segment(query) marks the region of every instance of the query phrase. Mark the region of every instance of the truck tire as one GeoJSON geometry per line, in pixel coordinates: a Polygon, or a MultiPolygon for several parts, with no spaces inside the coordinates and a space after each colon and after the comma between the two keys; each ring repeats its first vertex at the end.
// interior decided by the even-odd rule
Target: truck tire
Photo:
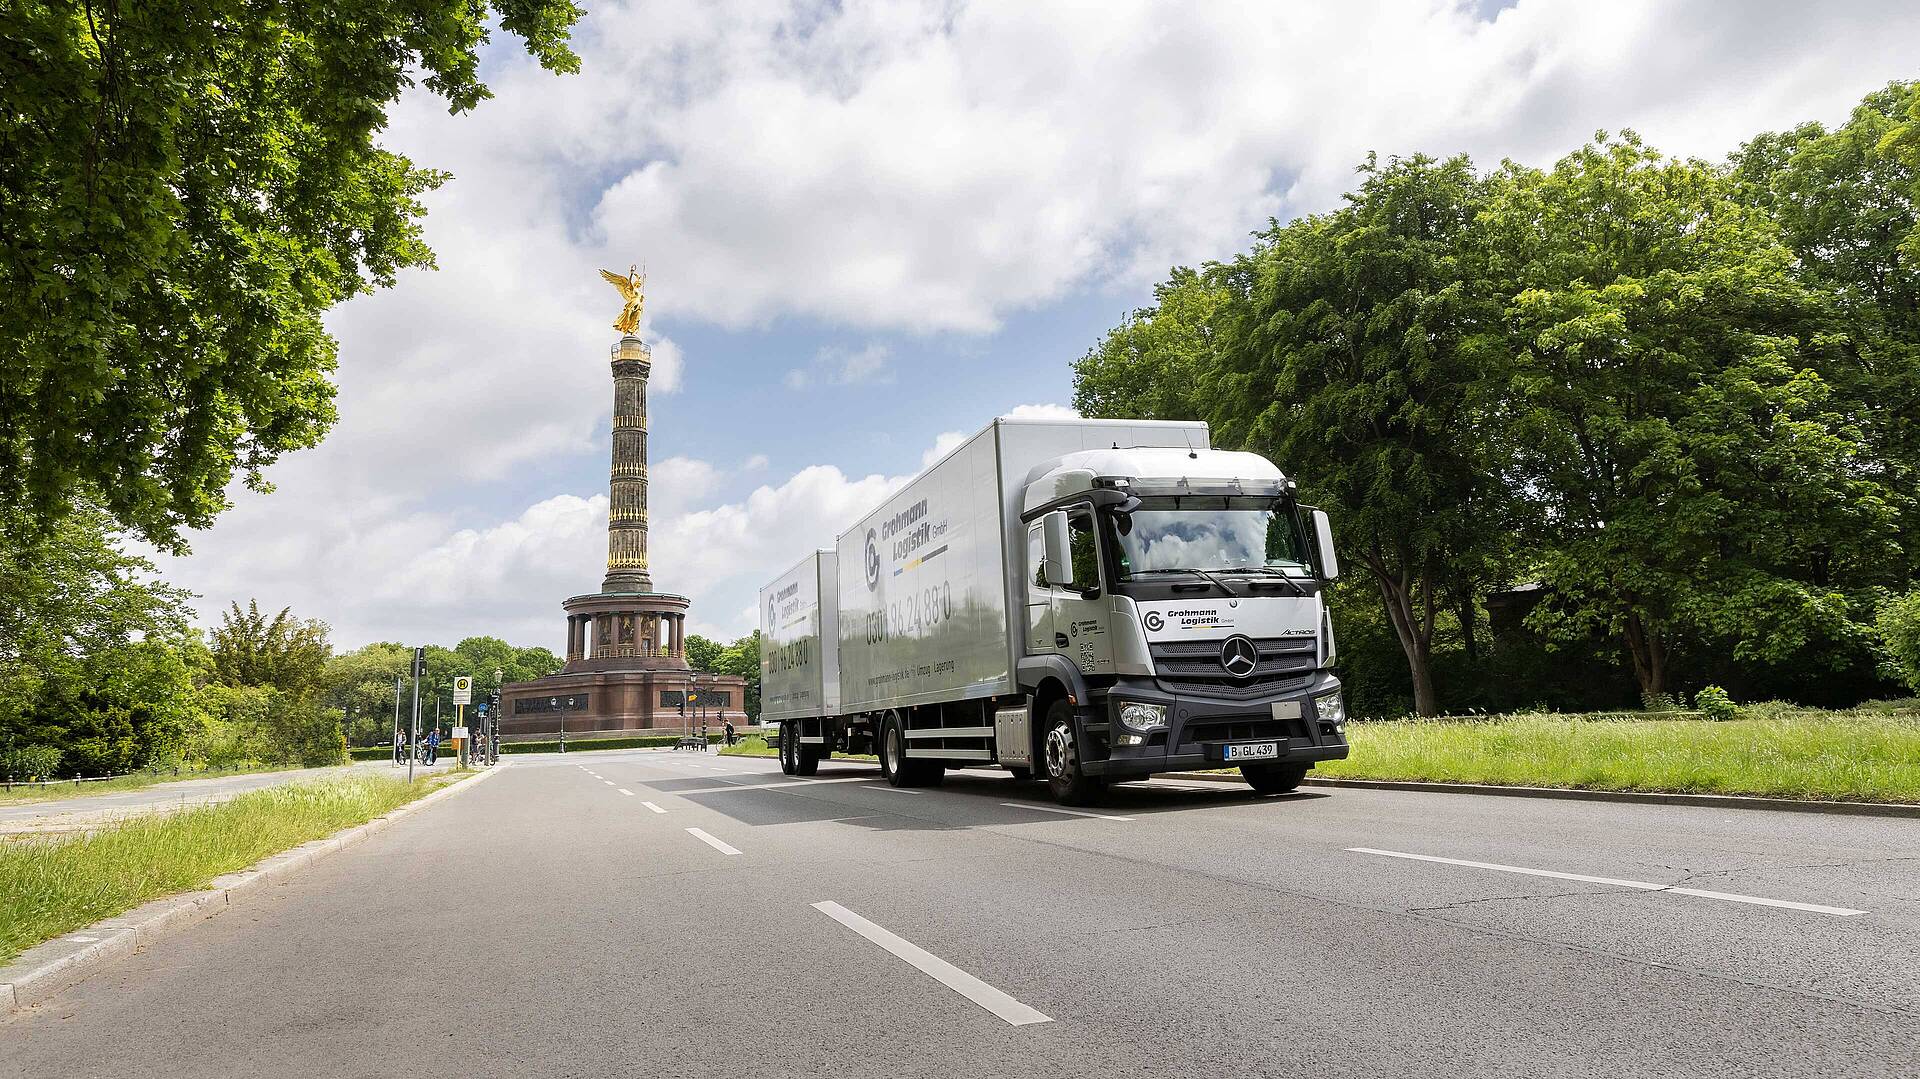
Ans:
{"type": "Polygon", "coordinates": [[[788,775],[816,775],[819,759],[819,747],[801,744],[798,724],[790,721],[780,724],[779,758],[782,772],[788,775]]]}
{"type": "Polygon", "coordinates": [[[944,766],[937,762],[909,759],[904,756],[906,741],[903,723],[897,715],[889,715],[883,725],[878,748],[882,772],[890,786],[897,787],[938,786],[944,781],[944,766]]]}
{"type": "Polygon", "coordinates": [[[1086,775],[1082,770],[1075,742],[1073,707],[1064,700],[1057,700],[1049,708],[1047,714],[1047,733],[1043,746],[1045,776],[1054,799],[1062,805],[1092,805],[1105,793],[1106,783],[1102,777],[1086,775]]]}
{"type": "Polygon", "coordinates": [[[1257,792],[1264,794],[1279,794],[1291,792],[1299,786],[1312,766],[1311,764],[1248,764],[1241,766],[1243,777],[1257,792]]]}
{"type": "Polygon", "coordinates": [[[799,765],[798,742],[794,724],[790,722],[784,722],[779,725],[778,744],[778,754],[781,772],[786,775],[794,775],[798,773],[799,765]]]}

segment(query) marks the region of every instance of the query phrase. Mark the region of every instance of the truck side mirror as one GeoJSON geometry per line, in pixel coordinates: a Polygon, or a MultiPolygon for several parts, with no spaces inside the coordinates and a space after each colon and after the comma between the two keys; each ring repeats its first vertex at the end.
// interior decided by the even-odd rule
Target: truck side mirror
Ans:
{"type": "Polygon", "coordinates": [[[1071,554],[1069,521],[1067,513],[1061,509],[1045,513],[1042,520],[1044,564],[1043,577],[1049,586],[1074,587],[1073,566],[1071,554]]]}
{"type": "Polygon", "coordinates": [[[1315,539],[1324,578],[1329,581],[1337,580],[1339,576],[1338,562],[1334,549],[1329,517],[1323,510],[1315,509],[1312,513],[1315,535],[1315,539]]]}

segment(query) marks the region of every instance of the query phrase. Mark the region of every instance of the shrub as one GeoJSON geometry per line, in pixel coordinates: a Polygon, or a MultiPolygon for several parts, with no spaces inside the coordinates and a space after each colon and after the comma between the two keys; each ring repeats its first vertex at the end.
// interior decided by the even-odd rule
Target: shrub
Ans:
{"type": "Polygon", "coordinates": [[[1718,721],[1733,720],[1739,718],[1739,710],[1728,693],[1718,685],[1710,685],[1700,690],[1696,697],[1696,707],[1710,719],[1718,721]]]}
{"type": "Polygon", "coordinates": [[[1889,599],[1879,610],[1876,621],[1877,628],[1885,648],[1891,675],[1900,679],[1911,689],[1920,691],[1920,590],[1889,599]]]}
{"type": "Polygon", "coordinates": [[[31,745],[0,753],[0,774],[10,781],[30,782],[55,777],[60,767],[63,755],[60,748],[50,745],[31,745]]]}

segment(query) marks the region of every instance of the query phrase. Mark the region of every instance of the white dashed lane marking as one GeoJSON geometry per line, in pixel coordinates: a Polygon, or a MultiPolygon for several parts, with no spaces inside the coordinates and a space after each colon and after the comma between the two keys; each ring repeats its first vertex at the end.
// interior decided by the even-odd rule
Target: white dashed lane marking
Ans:
{"type": "Polygon", "coordinates": [[[1357,847],[1347,848],[1348,852],[1453,865],[1495,871],[1619,887],[1650,892],[1663,892],[1738,903],[1784,908],[1844,917],[1868,913],[1862,910],[1689,888],[1641,881],[1585,875],[1378,849],[1357,847]]]}
{"type": "Polygon", "coordinates": [[[813,907],[1012,1025],[1025,1025],[1051,1022],[1051,1018],[961,969],[832,901],[813,903],[813,907]]]}
{"type": "Polygon", "coordinates": [[[690,827],[685,830],[690,834],[711,846],[724,855],[738,855],[743,852],[718,839],[701,829],[690,827]]]}

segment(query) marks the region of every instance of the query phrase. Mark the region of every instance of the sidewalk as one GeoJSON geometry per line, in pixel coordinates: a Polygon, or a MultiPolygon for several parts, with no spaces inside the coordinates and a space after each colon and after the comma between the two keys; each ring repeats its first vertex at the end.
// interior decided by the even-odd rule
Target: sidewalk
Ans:
{"type": "MultiPolygon", "coordinates": [[[[404,766],[395,766],[389,761],[368,761],[330,767],[299,769],[170,782],[132,790],[0,806],[0,837],[35,833],[85,830],[118,819],[226,801],[240,794],[298,781],[356,774],[405,774],[404,766]]],[[[446,769],[450,758],[444,755],[434,770],[446,769]]],[[[416,766],[417,771],[426,771],[425,766],[416,766]]]]}

